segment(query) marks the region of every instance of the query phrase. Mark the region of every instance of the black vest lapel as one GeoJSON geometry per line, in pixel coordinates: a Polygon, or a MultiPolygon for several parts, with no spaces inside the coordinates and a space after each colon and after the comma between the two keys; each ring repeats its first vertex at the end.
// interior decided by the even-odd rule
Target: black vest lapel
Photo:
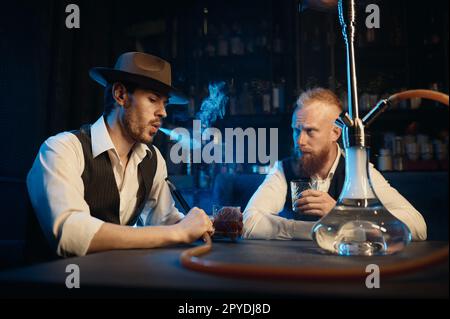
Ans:
{"type": "Polygon", "coordinates": [[[341,155],[339,159],[338,165],[336,169],[330,184],[330,187],[328,192],[332,198],[336,200],[337,201],[342,191],[343,186],[345,179],[345,158],[341,155]]]}

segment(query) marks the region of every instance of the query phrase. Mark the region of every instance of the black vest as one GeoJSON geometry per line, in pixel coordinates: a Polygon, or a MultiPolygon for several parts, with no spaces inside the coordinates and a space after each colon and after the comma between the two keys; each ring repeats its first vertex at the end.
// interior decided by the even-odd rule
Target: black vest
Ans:
{"type": "MultiPolygon", "coordinates": [[[[287,191],[285,204],[284,209],[279,215],[289,219],[298,219],[298,217],[292,210],[292,200],[290,186],[290,182],[293,180],[306,178],[307,179],[311,178],[303,171],[301,169],[296,158],[294,157],[290,157],[282,160],[282,165],[287,184],[287,191]]],[[[331,197],[337,201],[339,197],[342,190],[345,179],[345,161],[342,154],[339,159],[338,165],[331,181],[328,193],[331,197]]],[[[300,220],[315,221],[320,218],[314,217],[309,217],[303,216],[300,220]]]]}
{"type": "MultiPolygon", "coordinates": [[[[77,131],[72,132],[79,140],[82,146],[84,157],[85,167],[81,177],[84,184],[84,198],[89,206],[91,215],[104,221],[109,223],[120,224],[119,210],[120,208],[120,199],[108,152],[104,152],[100,154],[94,159],[92,153],[90,129],[90,125],[84,125],[77,131]]],[[[134,212],[127,225],[133,225],[137,222],[144,207],[153,184],[153,180],[156,172],[157,162],[156,153],[153,146],[149,146],[150,151],[147,151],[147,155],[138,166],[139,188],[137,194],[137,200],[134,212]]],[[[140,220],[138,224],[143,224],[140,220]]]]}
{"type": "MultiPolygon", "coordinates": [[[[82,129],[71,132],[79,139],[82,146],[84,157],[85,167],[81,177],[83,181],[85,190],[84,197],[89,206],[91,215],[104,221],[116,224],[120,223],[119,213],[120,205],[120,199],[118,190],[108,153],[105,152],[99,155],[94,159],[92,153],[90,130],[90,125],[85,125],[80,128],[82,129]]],[[[51,247],[42,230],[30,203],[29,202],[25,251],[25,257],[26,263],[32,263],[48,261],[58,258],[56,254],[56,247],[51,247]]],[[[137,196],[137,200],[134,212],[127,225],[143,225],[142,221],[139,217],[148,199],[149,194],[152,187],[157,165],[157,159],[155,149],[150,145],[150,152],[147,151],[147,155],[138,166],[139,186],[137,196]]]]}

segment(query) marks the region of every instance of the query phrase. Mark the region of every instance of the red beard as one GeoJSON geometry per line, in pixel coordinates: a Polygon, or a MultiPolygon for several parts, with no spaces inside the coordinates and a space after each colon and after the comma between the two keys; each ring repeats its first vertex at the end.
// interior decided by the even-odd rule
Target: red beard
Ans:
{"type": "Polygon", "coordinates": [[[310,177],[313,176],[319,172],[325,165],[328,159],[329,150],[325,149],[322,149],[318,154],[306,153],[307,154],[302,153],[299,159],[300,168],[303,170],[306,175],[310,177]]]}

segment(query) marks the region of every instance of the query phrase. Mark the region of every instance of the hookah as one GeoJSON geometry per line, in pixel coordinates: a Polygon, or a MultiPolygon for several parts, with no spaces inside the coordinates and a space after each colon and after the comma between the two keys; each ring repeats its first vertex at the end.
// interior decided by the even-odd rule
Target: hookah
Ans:
{"type": "MultiPolygon", "coordinates": [[[[374,192],[368,171],[368,163],[369,135],[366,130],[381,113],[391,106],[403,100],[418,98],[430,99],[449,106],[449,98],[446,94],[429,90],[411,90],[397,93],[377,103],[362,119],[359,117],[357,91],[354,44],[355,24],[355,0],[348,0],[348,23],[345,22],[343,0],[339,0],[338,5],[339,18],[346,47],[348,91],[348,113],[344,111],[336,122],[343,130],[343,139],[345,151],[345,159],[346,175],[343,189],[335,207],[312,227],[312,237],[319,247],[330,253],[344,256],[366,256],[389,255],[399,252],[411,242],[411,233],[408,227],[386,210],[374,192]]],[[[207,233],[202,237],[206,244],[185,250],[180,254],[181,265],[191,270],[225,276],[248,278],[294,280],[361,280],[367,276],[364,267],[351,267],[343,269],[328,267],[319,268],[311,266],[295,267],[285,267],[266,265],[256,265],[213,261],[198,257],[208,254],[212,249],[212,239],[207,233]]],[[[423,269],[448,260],[449,248],[448,245],[427,255],[413,260],[403,260],[383,266],[380,270],[384,277],[402,275],[423,269]]]]}
{"type": "Polygon", "coordinates": [[[312,232],[313,240],[322,248],[334,254],[350,256],[354,255],[358,256],[389,255],[400,251],[411,242],[411,233],[407,226],[388,211],[378,198],[373,189],[369,173],[369,158],[370,136],[366,130],[372,122],[396,100],[412,97],[436,98],[448,105],[448,96],[437,92],[425,90],[416,90],[404,92],[381,101],[363,118],[359,118],[356,72],[354,46],[355,24],[355,0],[347,1],[348,7],[347,23],[344,14],[343,1],[339,0],[338,5],[339,18],[346,47],[347,61],[348,101],[348,113],[344,111],[339,117],[337,124],[342,128],[345,153],[345,164],[346,174],[343,189],[334,208],[314,225],[312,232]]]}
{"type": "Polygon", "coordinates": [[[343,133],[342,137],[345,151],[345,164],[346,174],[343,189],[335,207],[315,224],[312,231],[313,240],[322,248],[330,252],[341,255],[362,255],[366,256],[390,254],[400,251],[411,241],[411,233],[407,226],[387,211],[374,192],[369,173],[369,155],[368,157],[370,139],[366,129],[368,121],[372,122],[376,116],[383,108],[379,107],[369,112],[370,116],[363,119],[359,118],[356,72],[354,46],[355,24],[355,0],[348,1],[348,22],[346,23],[344,15],[343,1],[339,0],[338,5],[339,18],[346,47],[347,63],[348,98],[348,113],[344,111],[339,117],[338,122],[342,129],[343,133]]]}

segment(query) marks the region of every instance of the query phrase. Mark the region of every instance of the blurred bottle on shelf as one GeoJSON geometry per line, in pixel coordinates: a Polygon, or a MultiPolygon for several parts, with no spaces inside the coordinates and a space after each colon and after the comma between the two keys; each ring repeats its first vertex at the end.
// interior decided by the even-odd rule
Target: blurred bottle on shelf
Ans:
{"type": "Polygon", "coordinates": [[[260,22],[258,34],[259,33],[255,45],[257,51],[261,53],[266,52],[270,50],[268,38],[269,34],[269,29],[267,20],[264,19],[260,22]]]}
{"type": "Polygon", "coordinates": [[[391,150],[391,153],[394,149],[395,132],[387,132],[383,134],[383,142],[384,148],[391,150]]]}
{"type": "Polygon", "coordinates": [[[379,153],[377,163],[377,167],[379,171],[391,171],[393,167],[392,162],[392,157],[390,149],[385,148],[381,148],[379,151],[379,153]]]}
{"type": "Polygon", "coordinates": [[[255,53],[255,42],[257,38],[255,34],[254,28],[253,28],[251,24],[246,30],[247,30],[245,37],[244,36],[245,51],[247,55],[251,55],[255,53]]]}
{"type": "Polygon", "coordinates": [[[365,42],[368,44],[374,44],[376,41],[376,29],[374,28],[368,28],[366,29],[366,33],[365,42]]]}
{"type": "Polygon", "coordinates": [[[427,140],[419,143],[420,155],[421,160],[425,160],[425,161],[434,159],[433,158],[433,145],[427,140]]]}
{"type": "Polygon", "coordinates": [[[237,55],[239,56],[244,55],[244,45],[242,37],[242,33],[240,24],[238,22],[234,22],[232,26],[232,32],[230,40],[230,49],[231,55],[237,55]]]}
{"type": "Polygon", "coordinates": [[[242,90],[240,95],[239,98],[238,112],[235,114],[253,114],[254,112],[254,103],[252,94],[249,88],[249,86],[248,82],[244,82],[242,90]]]}
{"type": "Polygon", "coordinates": [[[393,161],[393,169],[397,171],[403,171],[404,169],[404,149],[403,138],[400,136],[396,136],[394,140],[393,161]]]}
{"type": "Polygon", "coordinates": [[[433,142],[434,157],[438,160],[442,161],[447,159],[448,155],[448,150],[447,152],[446,146],[444,142],[438,139],[434,139],[433,142]]]}
{"type": "Polygon", "coordinates": [[[419,160],[419,145],[413,140],[405,143],[405,148],[406,156],[409,161],[415,161],[419,160]]]}
{"type": "Polygon", "coordinates": [[[227,25],[222,23],[220,33],[217,38],[217,55],[220,56],[228,56],[229,54],[229,30],[227,25]]]}
{"type": "Polygon", "coordinates": [[[262,109],[263,113],[268,114],[270,114],[272,110],[271,105],[271,96],[270,85],[268,81],[264,82],[264,86],[262,94],[262,109]]]}
{"type": "Polygon", "coordinates": [[[205,55],[209,57],[213,57],[216,56],[216,47],[213,42],[212,40],[208,40],[206,43],[204,51],[205,51],[205,55]]]}
{"type": "Polygon", "coordinates": [[[218,38],[217,53],[218,56],[227,56],[229,55],[228,48],[228,40],[222,35],[221,34],[218,38]]]}
{"type": "Polygon", "coordinates": [[[273,113],[277,114],[280,113],[284,113],[285,111],[285,82],[283,78],[281,78],[279,83],[273,83],[272,88],[272,107],[273,113]]]}
{"type": "Polygon", "coordinates": [[[362,92],[359,97],[359,108],[361,112],[366,112],[370,107],[370,97],[368,93],[366,92],[362,92]]]}
{"type": "Polygon", "coordinates": [[[283,52],[283,43],[281,37],[280,30],[280,26],[277,24],[275,27],[275,29],[273,39],[273,52],[277,54],[282,54],[283,52]]]}

